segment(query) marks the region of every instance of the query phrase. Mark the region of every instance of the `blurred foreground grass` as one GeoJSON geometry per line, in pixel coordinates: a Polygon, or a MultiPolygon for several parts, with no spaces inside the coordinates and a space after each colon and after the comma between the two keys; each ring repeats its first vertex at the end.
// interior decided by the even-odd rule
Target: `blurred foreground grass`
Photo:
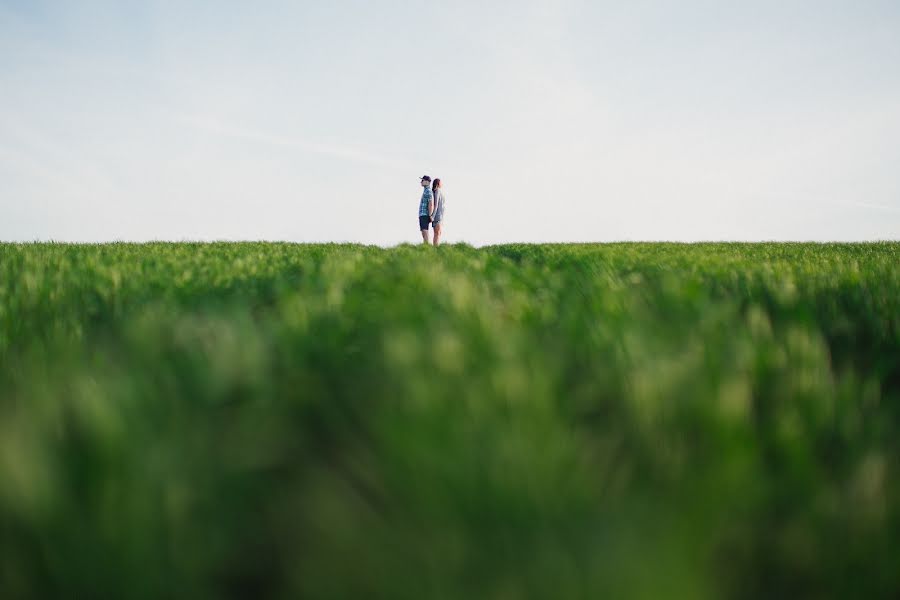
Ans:
{"type": "Polygon", "coordinates": [[[0,598],[155,598],[292,597],[333,598],[505,598],[898,597],[900,581],[900,244],[708,244],[510,245],[482,249],[243,243],[110,245],[0,244],[0,598]]]}

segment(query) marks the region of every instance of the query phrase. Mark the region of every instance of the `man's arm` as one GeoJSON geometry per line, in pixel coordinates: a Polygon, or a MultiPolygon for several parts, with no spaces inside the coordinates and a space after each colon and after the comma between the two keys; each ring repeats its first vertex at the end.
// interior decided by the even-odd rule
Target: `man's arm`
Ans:
{"type": "Polygon", "coordinates": [[[429,197],[428,206],[428,214],[430,220],[433,217],[434,207],[434,196],[432,193],[429,197]]]}

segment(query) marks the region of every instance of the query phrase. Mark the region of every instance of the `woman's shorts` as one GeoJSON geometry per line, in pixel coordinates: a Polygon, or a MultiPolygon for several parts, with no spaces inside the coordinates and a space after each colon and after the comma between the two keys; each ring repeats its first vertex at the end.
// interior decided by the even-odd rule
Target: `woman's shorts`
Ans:
{"type": "Polygon", "coordinates": [[[419,216],[419,220],[420,230],[424,231],[429,229],[430,219],[428,216],[419,216]]]}

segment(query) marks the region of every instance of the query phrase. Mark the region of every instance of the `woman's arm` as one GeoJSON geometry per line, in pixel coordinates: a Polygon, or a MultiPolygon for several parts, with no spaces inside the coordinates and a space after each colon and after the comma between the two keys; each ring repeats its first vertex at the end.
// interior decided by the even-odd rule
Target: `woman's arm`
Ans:
{"type": "Polygon", "coordinates": [[[444,198],[442,189],[438,189],[435,197],[435,201],[434,214],[437,214],[438,212],[443,210],[444,204],[444,198]]]}

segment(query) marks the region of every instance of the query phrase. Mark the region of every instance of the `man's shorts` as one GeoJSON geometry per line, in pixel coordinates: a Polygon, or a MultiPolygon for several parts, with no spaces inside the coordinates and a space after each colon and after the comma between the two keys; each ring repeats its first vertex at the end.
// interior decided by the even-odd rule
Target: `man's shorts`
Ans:
{"type": "Polygon", "coordinates": [[[424,231],[429,229],[430,220],[429,216],[425,215],[427,216],[419,216],[419,219],[420,231],[424,231]]]}

